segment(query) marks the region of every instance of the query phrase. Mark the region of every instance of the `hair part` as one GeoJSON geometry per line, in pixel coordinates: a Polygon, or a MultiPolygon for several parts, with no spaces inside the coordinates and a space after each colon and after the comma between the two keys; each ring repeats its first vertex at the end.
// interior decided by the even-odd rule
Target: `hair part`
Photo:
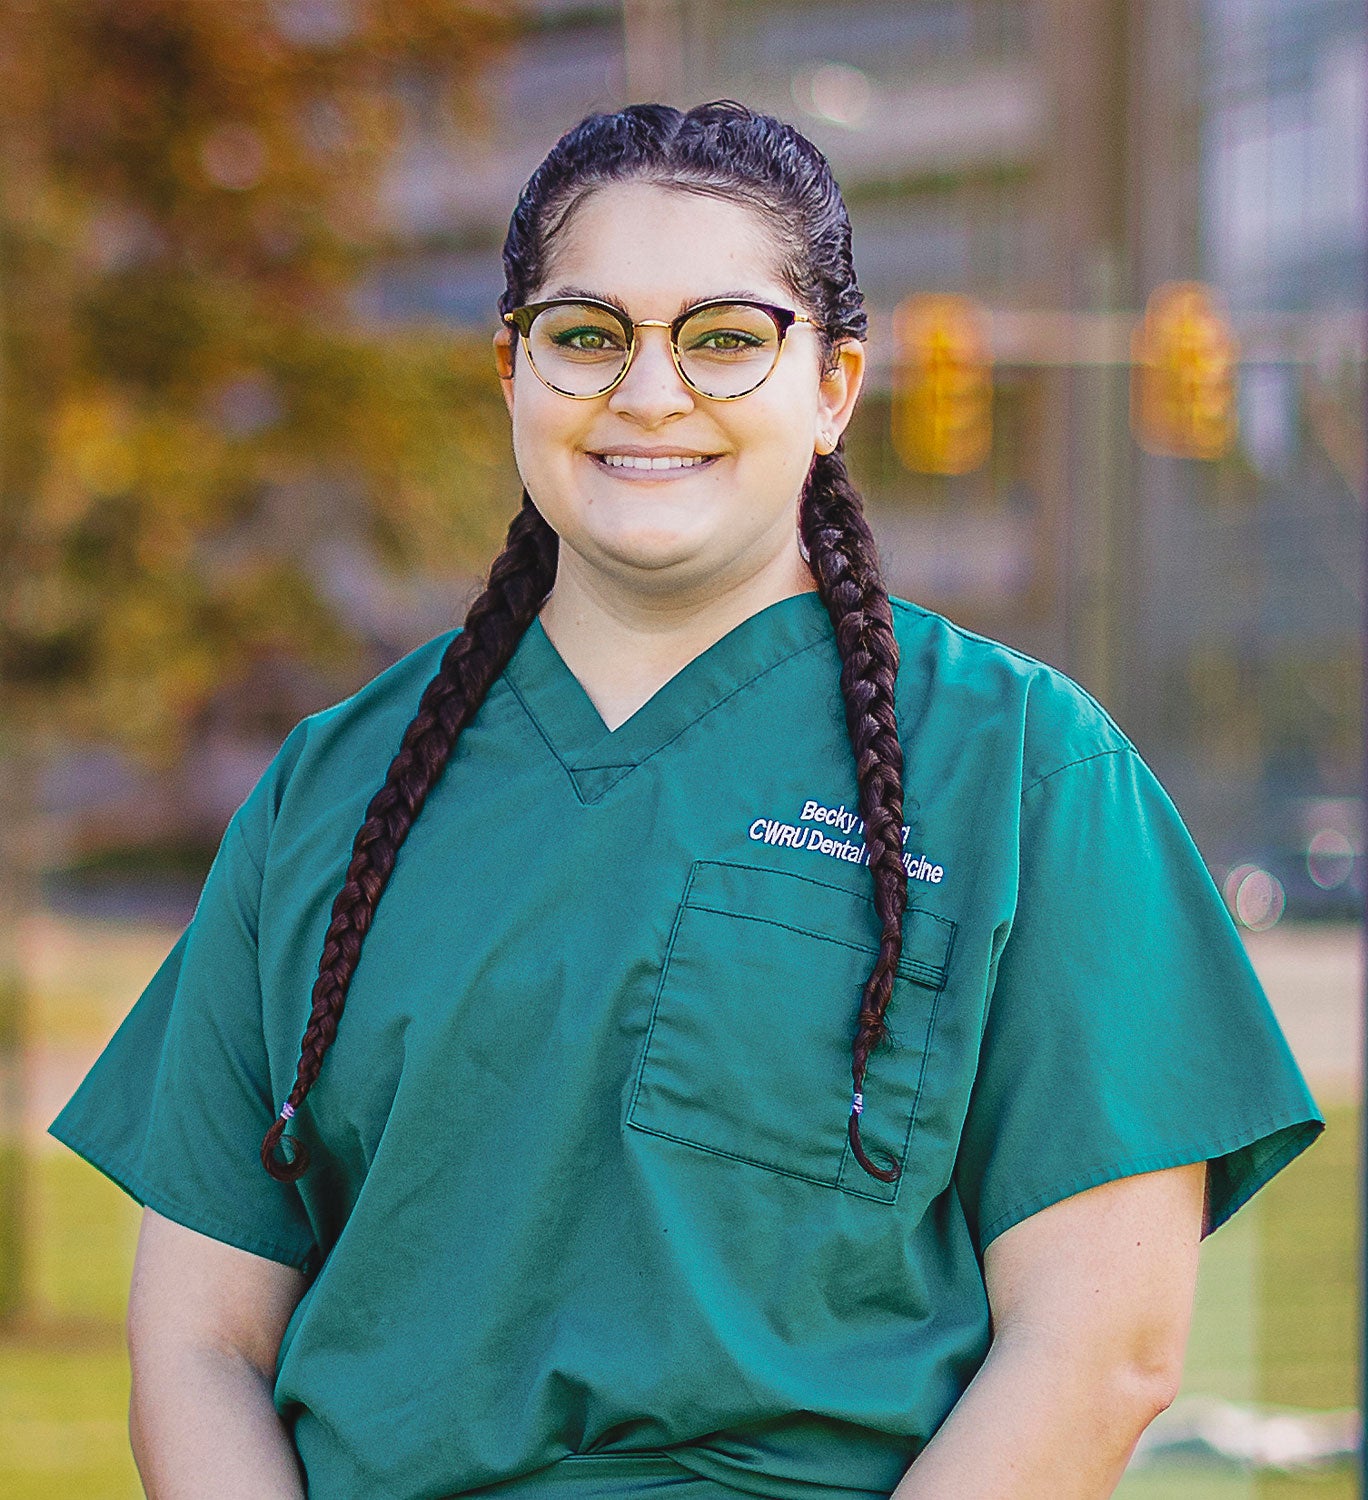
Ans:
{"type": "MultiPolygon", "coordinates": [[[[497,305],[500,315],[527,301],[545,281],[554,244],[591,193],[607,183],[636,181],[743,202],[760,218],[778,251],[777,274],[816,324],[827,370],[840,340],[867,337],[867,317],[853,267],[850,225],[841,193],[821,152],[790,125],[731,100],[717,100],[684,113],[663,104],[642,104],[588,117],[560,138],[525,186],[511,216],[503,250],[506,285],[497,305]]],[[[362,945],[402,843],[465,727],[508,662],[554,584],[559,541],[524,488],[521,505],[482,590],[424,692],[381,787],[368,806],[327,930],[294,1087],[261,1145],[262,1166],[279,1181],[294,1181],[308,1168],[309,1152],[297,1134],[289,1137],[294,1155],[283,1163],[275,1154],[289,1117],[303,1104],[336,1032],[362,945]]],[[[900,960],[908,877],[902,861],[903,765],[894,698],[898,661],[890,604],[874,542],[838,443],[835,452],[814,457],[800,498],[798,522],[820,597],[830,615],[842,664],[841,683],[881,932],[878,953],[861,997],[852,1044],[853,1102],[847,1128],[852,1151],[864,1171],[885,1182],[901,1176],[897,1162],[880,1168],[866,1154],[859,1134],[860,1097],[869,1055],[889,1033],[884,1017],[900,960]]]]}

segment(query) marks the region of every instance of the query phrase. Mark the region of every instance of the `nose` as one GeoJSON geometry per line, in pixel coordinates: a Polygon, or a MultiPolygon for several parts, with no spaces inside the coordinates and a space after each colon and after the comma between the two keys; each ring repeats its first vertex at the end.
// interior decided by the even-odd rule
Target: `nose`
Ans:
{"type": "Polygon", "coordinates": [[[681,378],[672,358],[668,328],[650,326],[637,329],[635,347],[627,372],[609,397],[609,409],[617,414],[636,419],[642,426],[653,426],[672,415],[693,410],[695,396],[681,378]]]}

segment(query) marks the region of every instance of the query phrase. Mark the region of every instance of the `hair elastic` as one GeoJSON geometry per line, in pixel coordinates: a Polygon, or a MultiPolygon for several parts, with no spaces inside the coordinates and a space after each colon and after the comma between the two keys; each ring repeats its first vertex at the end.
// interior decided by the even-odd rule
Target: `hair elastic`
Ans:
{"type": "Polygon", "coordinates": [[[863,1106],[862,1093],[858,1092],[854,1092],[853,1096],[852,1107],[853,1112],[857,1115],[862,1114],[863,1106]]]}
{"type": "Polygon", "coordinates": [[[282,1107],[279,1118],[288,1119],[292,1118],[295,1112],[295,1107],[288,1100],[282,1107]]]}

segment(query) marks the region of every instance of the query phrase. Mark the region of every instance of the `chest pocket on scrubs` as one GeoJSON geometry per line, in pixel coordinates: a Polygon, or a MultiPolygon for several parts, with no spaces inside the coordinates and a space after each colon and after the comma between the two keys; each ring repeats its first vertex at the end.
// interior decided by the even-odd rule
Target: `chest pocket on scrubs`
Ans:
{"type": "MultiPolygon", "coordinates": [[[[872,900],[795,872],[700,860],[693,864],[672,933],[626,1118],[637,1129],[783,1174],[889,1202],[896,1200],[901,1180],[883,1183],[863,1170],[850,1149],[847,1132],[852,1093],[851,1050],[862,991],[876,957],[879,924],[872,900]]],[[[906,1170],[938,1006],[946,981],[956,923],[943,916],[909,905],[899,971],[885,1016],[891,1035],[870,1056],[863,1087],[862,1144],[877,1166],[894,1159],[906,1170]]]]}

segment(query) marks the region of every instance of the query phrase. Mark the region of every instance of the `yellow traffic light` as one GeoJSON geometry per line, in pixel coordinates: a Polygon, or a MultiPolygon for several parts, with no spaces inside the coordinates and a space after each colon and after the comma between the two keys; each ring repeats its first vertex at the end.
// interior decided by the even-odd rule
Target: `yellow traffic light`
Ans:
{"type": "Polygon", "coordinates": [[[895,366],[892,399],[892,441],[901,462],[916,473],[962,474],[977,468],[988,458],[991,442],[991,357],[986,315],[972,299],[958,294],[916,294],[903,300],[894,311],[895,366]]]}
{"type": "Polygon", "coordinates": [[[1229,451],[1237,431],[1236,393],[1239,346],[1213,291],[1199,281],[1167,282],[1152,293],[1142,322],[1134,330],[1131,341],[1131,429],[1138,443],[1150,453],[1204,459],[1219,459],[1229,451]]]}

